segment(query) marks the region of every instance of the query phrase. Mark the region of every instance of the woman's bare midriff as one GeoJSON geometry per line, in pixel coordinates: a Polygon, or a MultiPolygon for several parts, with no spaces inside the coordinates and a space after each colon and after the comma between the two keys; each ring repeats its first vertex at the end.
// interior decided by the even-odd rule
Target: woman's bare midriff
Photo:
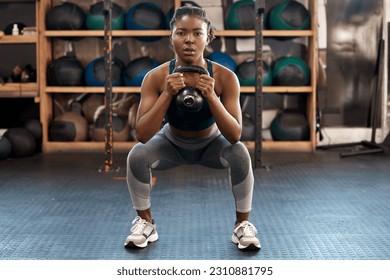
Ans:
{"type": "Polygon", "coordinates": [[[170,126],[173,133],[178,136],[180,137],[187,138],[193,138],[204,137],[210,134],[211,130],[212,131],[215,124],[214,124],[209,127],[205,129],[197,131],[186,131],[180,130],[171,126],[170,126]]]}

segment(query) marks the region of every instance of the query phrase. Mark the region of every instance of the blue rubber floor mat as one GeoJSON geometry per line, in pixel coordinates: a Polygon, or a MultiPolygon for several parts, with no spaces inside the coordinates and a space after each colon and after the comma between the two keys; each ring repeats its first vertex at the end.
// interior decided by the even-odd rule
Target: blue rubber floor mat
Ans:
{"type": "Polygon", "coordinates": [[[227,170],[217,170],[196,166],[184,166],[168,171],[155,173],[157,179],[152,194],[152,209],[160,239],[143,249],[125,249],[123,244],[136,214],[132,208],[125,180],[125,154],[114,154],[114,165],[118,170],[106,173],[97,171],[104,165],[104,155],[94,154],[41,154],[30,157],[0,161],[0,259],[7,260],[32,259],[77,260],[118,259],[127,260],[186,259],[203,260],[207,259],[322,260],[367,260],[390,259],[390,159],[387,154],[367,155],[340,159],[338,153],[330,151],[308,154],[265,154],[263,160],[267,168],[255,169],[255,185],[251,220],[258,229],[262,245],[261,251],[247,252],[238,250],[231,240],[235,215],[233,197],[228,183],[227,170]]]}

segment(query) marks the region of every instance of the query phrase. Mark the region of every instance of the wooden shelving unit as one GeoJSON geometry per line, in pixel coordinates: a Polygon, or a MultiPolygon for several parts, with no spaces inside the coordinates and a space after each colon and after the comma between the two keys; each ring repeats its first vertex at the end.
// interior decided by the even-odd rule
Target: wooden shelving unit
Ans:
{"type": "Polygon", "coordinates": [[[7,83],[3,84],[0,84],[0,98],[38,98],[38,84],[36,83],[7,83]]]}
{"type": "MultiPolygon", "coordinates": [[[[35,83],[4,83],[0,84],[0,98],[34,98],[36,102],[39,102],[39,80],[35,83]]],[[[26,35],[19,35],[15,36],[11,35],[6,35],[0,36],[0,45],[16,45],[31,44],[35,44],[35,58],[38,63],[39,59],[39,38],[38,34],[26,35]]],[[[35,3],[35,18],[37,23],[39,17],[39,9],[40,1],[36,0],[35,3]]],[[[33,1],[1,1],[4,2],[35,2],[33,1]]]]}
{"type": "Polygon", "coordinates": [[[22,35],[14,36],[10,35],[6,35],[2,37],[0,37],[0,44],[34,44],[38,43],[38,35],[22,35]]]}
{"type": "MultiPolygon", "coordinates": [[[[67,152],[104,151],[104,143],[100,142],[57,142],[49,141],[48,136],[50,123],[53,118],[53,94],[72,94],[88,92],[89,93],[104,93],[104,87],[57,87],[47,86],[46,75],[46,69],[49,62],[52,58],[52,39],[60,37],[101,37],[105,34],[102,30],[96,31],[87,30],[79,31],[51,31],[45,30],[45,20],[43,15],[39,20],[40,32],[40,55],[41,53],[40,65],[41,73],[39,78],[40,82],[41,102],[41,119],[43,127],[43,142],[42,146],[43,152],[67,152]]],[[[311,13],[312,25],[310,30],[284,31],[268,30],[264,30],[263,37],[291,37],[296,36],[308,38],[308,43],[309,59],[308,64],[311,70],[311,81],[310,86],[298,87],[281,87],[271,86],[263,87],[263,93],[305,94],[307,97],[307,108],[306,115],[310,124],[311,133],[309,141],[263,141],[263,150],[268,151],[286,151],[309,152],[314,151],[317,142],[315,128],[316,99],[317,61],[317,37],[316,14],[317,8],[316,0],[308,0],[308,9],[311,13]]],[[[143,31],[121,30],[114,30],[111,34],[115,37],[152,36],[169,36],[169,30],[155,30],[143,31]]],[[[255,30],[216,30],[216,36],[235,37],[255,37],[255,30]]],[[[113,87],[113,93],[140,93],[140,87],[113,87]]],[[[136,142],[114,142],[114,151],[129,150],[136,142]]],[[[41,0],[40,10],[40,14],[45,15],[48,10],[52,5],[52,0],[41,0]]],[[[255,93],[255,87],[248,86],[240,88],[242,93],[255,93]]],[[[172,4],[176,7],[180,6],[180,0],[175,0],[172,4]]],[[[244,142],[249,147],[254,147],[254,142],[244,142]]]]}

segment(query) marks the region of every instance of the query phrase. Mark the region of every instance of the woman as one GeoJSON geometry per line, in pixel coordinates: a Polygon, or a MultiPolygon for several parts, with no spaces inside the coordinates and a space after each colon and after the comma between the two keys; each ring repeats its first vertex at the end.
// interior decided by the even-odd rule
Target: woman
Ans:
{"type": "Polygon", "coordinates": [[[151,169],[164,169],[183,164],[199,164],[214,168],[230,168],[229,172],[236,209],[236,218],[232,240],[241,249],[260,249],[260,243],[256,235],[256,228],[248,221],[251,209],[254,180],[250,156],[245,146],[239,140],[242,132],[239,98],[240,91],[238,79],[233,72],[218,64],[205,59],[203,55],[205,48],[214,38],[214,31],[204,9],[185,6],[177,9],[170,24],[171,31],[170,40],[177,57],[152,70],[145,76],[141,89],[141,98],[136,121],[136,136],[139,142],[130,150],[127,161],[127,182],[133,205],[138,215],[134,220],[131,232],[125,242],[125,247],[146,247],[148,243],[158,240],[158,236],[150,208],[151,169]],[[196,113],[183,113],[175,104],[175,96],[184,86],[193,86],[200,90],[204,100],[202,108],[196,113]],[[175,68],[185,65],[194,65],[206,68],[210,75],[174,72],[175,68]],[[161,129],[163,120],[168,121],[161,129]],[[188,121],[191,117],[194,121],[188,121]]]}

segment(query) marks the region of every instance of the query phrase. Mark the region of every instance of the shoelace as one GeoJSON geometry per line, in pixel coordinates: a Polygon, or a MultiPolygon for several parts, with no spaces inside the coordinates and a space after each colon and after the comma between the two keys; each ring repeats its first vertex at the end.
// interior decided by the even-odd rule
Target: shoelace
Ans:
{"type": "Polygon", "coordinates": [[[234,232],[236,233],[237,232],[239,228],[243,228],[243,235],[246,236],[255,236],[257,234],[257,230],[250,222],[246,221],[244,221],[236,228],[234,232]]]}
{"type": "Polygon", "coordinates": [[[146,225],[146,220],[143,219],[138,216],[132,221],[133,226],[134,225],[131,229],[131,232],[134,234],[142,234],[143,231],[146,225]]]}

